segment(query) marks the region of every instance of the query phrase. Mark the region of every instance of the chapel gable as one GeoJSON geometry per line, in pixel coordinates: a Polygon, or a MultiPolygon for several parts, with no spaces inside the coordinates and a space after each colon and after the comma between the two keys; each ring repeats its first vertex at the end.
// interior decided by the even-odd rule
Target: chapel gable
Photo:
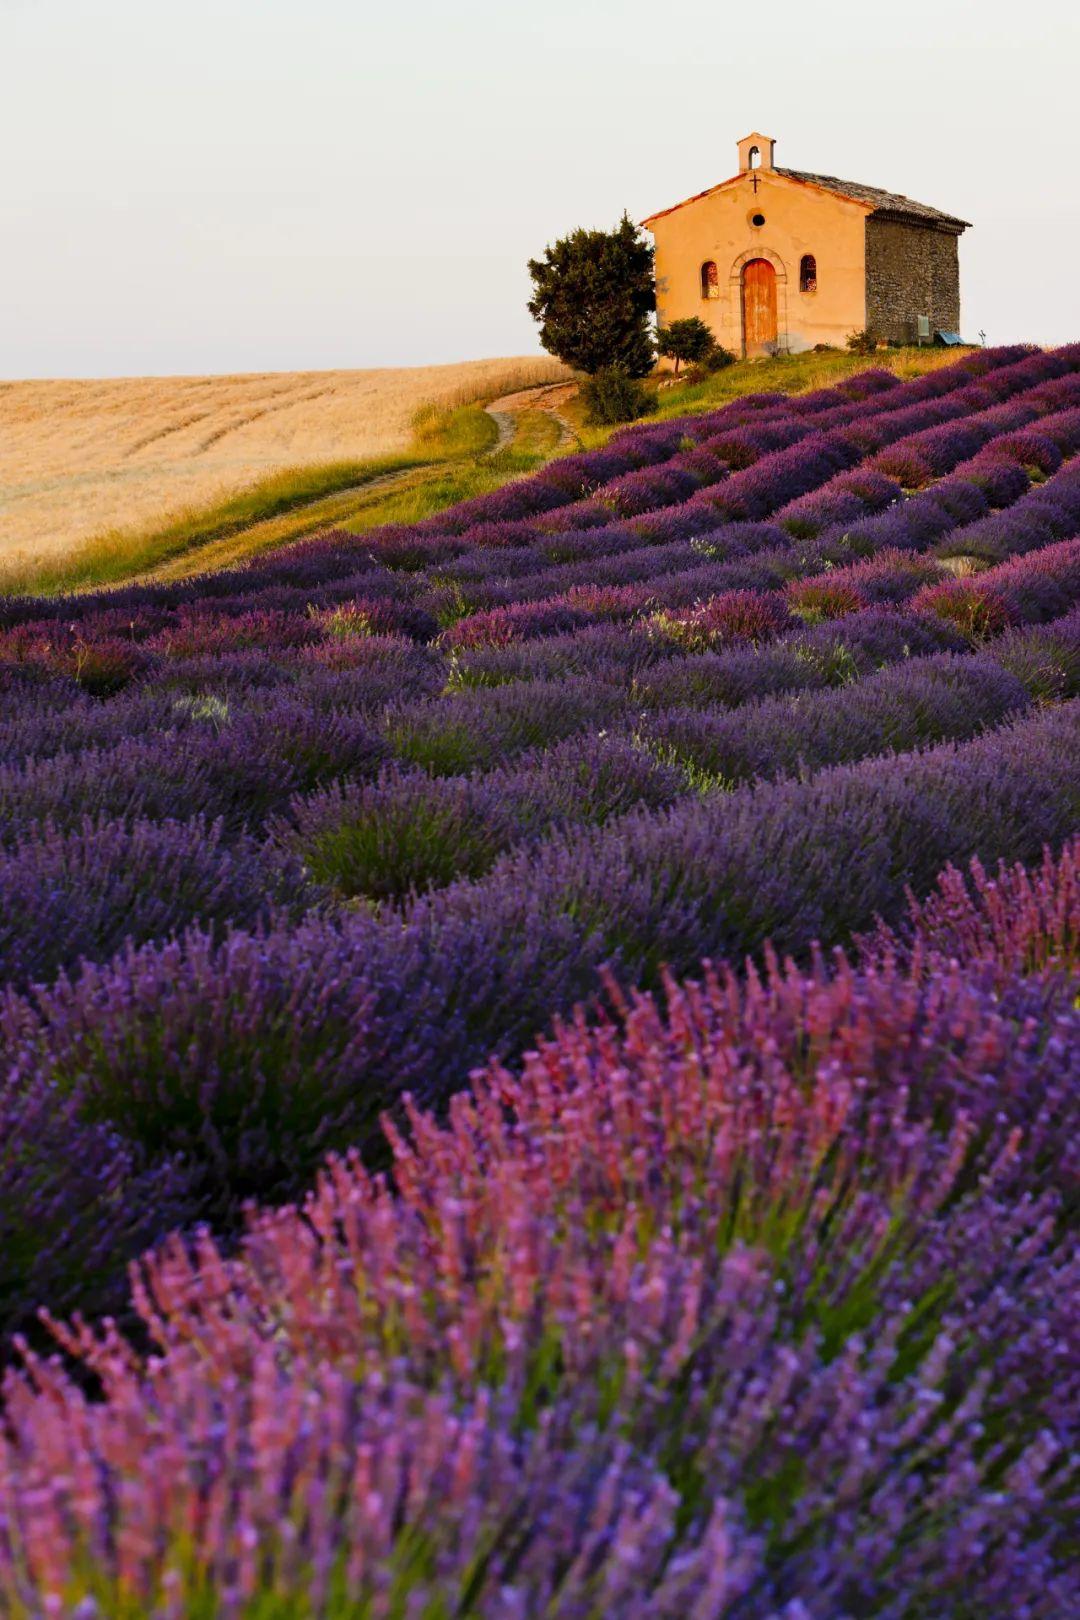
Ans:
{"type": "Polygon", "coordinates": [[[958,239],[969,223],[957,216],[884,188],[776,163],[776,138],[754,130],[736,142],[738,168],[730,178],[647,217],[642,223],[655,237],[659,324],[695,315],[704,321],[723,345],[743,355],[791,352],[819,345],[842,347],[851,334],[866,329],[883,340],[913,342],[921,330],[957,332],[960,322],[958,239]]]}

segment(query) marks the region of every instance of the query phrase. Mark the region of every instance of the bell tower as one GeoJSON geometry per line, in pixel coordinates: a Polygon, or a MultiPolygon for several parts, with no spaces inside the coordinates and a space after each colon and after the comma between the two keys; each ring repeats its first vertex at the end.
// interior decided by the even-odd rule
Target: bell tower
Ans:
{"type": "Polygon", "coordinates": [[[770,172],[774,166],[774,138],[754,132],[738,141],[739,172],[744,173],[756,168],[770,172]]]}

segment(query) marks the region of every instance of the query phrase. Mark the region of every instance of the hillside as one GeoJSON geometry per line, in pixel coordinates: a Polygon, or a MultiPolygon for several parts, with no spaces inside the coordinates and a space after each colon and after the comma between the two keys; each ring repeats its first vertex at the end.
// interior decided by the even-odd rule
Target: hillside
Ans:
{"type": "Polygon", "coordinates": [[[0,564],[14,556],[50,556],[104,530],[146,528],[182,510],[206,505],[283,469],[385,456],[409,446],[414,415],[421,406],[451,407],[563,375],[556,361],[526,358],[485,360],[430,367],[227,376],[0,382],[0,564]]]}
{"type": "Polygon", "coordinates": [[[0,1325],[0,1613],[92,1620],[341,1620],[350,1615],[575,1620],[906,1620],[1065,1616],[1074,1606],[1079,1255],[1071,1197],[1080,1139],[1080,349],[990,349],[906,379],[875,366],[801,393],[736,392],[713,408],[647,420],[419,520],[329,531],[211,573],[47,600],[0,599],[0,1325]],[[38,1362],[16,1337],[66,1348],[68,1361],[38,1362]]]}
{"type": "MultiPolygon", "coordinates": [[[[410,522],[520,476],[569,448],[603,444],[613,430],[589,428],[561,366],[544,358],[378,373],[302,374],[252,378],[151,379],[98,383],[15,383],[0,389],[0,414],[8,412],[7,450],[0,449],[0,591],[50,591],[82,588],[146,576],[176,577],[222,566],[331,524],[361,530],[387,522],[410,522]],[[193,398],[207,414],[191,421],[193,398]]],[[[739,364],[697,383],[660,374],[653,379],[659,416],[714,409],[727,401],[763,389],[799,394],[875,366],[902,378],[916,377],[956,359],[945,350],[911,348],[867,358],[834,351],[739,364]]]]}

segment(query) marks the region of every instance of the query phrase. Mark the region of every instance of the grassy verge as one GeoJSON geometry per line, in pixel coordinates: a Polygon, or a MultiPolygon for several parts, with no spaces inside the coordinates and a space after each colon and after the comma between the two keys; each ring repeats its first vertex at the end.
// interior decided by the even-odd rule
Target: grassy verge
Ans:
{"type": "Polygon", "coordinates": [[[169,581],[232,566],[257,555],[326,528],[351,527],[356,512],[372,507],[378,510],[387,493],[387,486],[404,489],[438,475],[439,464],[398,460],[397,466],[368,480],[354,483],[346,489],[305,504],[279,516],[261,520],[232,533],[197,543],[135,578],[169,581]]]}
{"type": "MultiPolygon", "coordinates": [[[[657,411],[645,419],[652,421],[716,409],[740,396],[762,392],[797,394],[833,385],[858,372],[872,368],[889,370],[901,378],[911,378],[950,364],[968,351],[929,347],[884,350],[868,356],[841,351],[815,352],[739,362],[698,382],[675,381],[668,373],[649,380],[656,392],[657,411]]],[[[587,426],[580,400],[574,399],[565,411],[587,448],[604,444],[618,428],[587,426]]]]}
{"type": "Polygon", "coordinates": [[[550,459],[559,449],[561,433],[559,422],[547,411],[529,410],[522,413],[517,420],[517,430],[513,444],[514,452],[538,456],[543,460],[550,459]]]}
{"type": "Polygon", "coordinates": [[[344,526],[358,534],[381,524],[416,522],[462,500],[485,494],[512,479],[531,473],[551,459],[558,437],[558,428],[552,425],[550,435],[545,433],[541,443],[522,444],[520,435],[505,449],[496,455],[439,469],[425,480],[388,489],[379,501],[350,515],[344,526]]]}

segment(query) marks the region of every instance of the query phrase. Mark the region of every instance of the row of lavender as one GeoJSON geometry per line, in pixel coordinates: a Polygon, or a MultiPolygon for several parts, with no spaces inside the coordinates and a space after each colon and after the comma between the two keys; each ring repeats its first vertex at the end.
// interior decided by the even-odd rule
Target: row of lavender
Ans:
{"type": "Polygon", "coordinates": [[[227,1254],[208,1235],[167,1243],[134,1273],[138,1338],[56,1326],[76,1373],[33,1357],[6,1378],[0,1445],[0,1607],[15,1620],[158,1620],[433,1615],[552,1620],[836,1620],[840,1617],[1055,1620],[1073,1612],[1080,1260],[1067,1206],[1076,1183],[1080,968],[1080,843],[1033,871],[946,873],[933,897],[844,959],[665,986],[663,1002],[611,988],[610,1016],[563,1026],[515,1071],[489,1063],[442,1121],[412,1105],[405,1129],[386,1126],[392,1177],[372,1176],[355,1156],[331,1163],[303,1207],[252,1213],[239,1253],[227,1254]]]}
{"type": "MultiPolygon", "coordinates": [[[[391,710],[381,734],[366,726],[274,707],[218,731],[198,724],[167,739],[86,748],[74,759],[60,749],[0,772],[6,848],[0,852],[0,979],[20,990],[114,953],[127,940],[146,943],[197,921],[215,933],[354,899],[407,902],[410,894],[480,875],[510,848],[537,845],[563,828],[603,824],[640,806],[658,810],[687,796],[974,735],[1037,704],[1080,695],[1080,614],[1074,612],[1043,625],[1012,629],[977,652],[921,652],[945,639],[901,614],[870,612],[764,648],[665,660],[623,688],[583,680],[526,683],[478,701],[475,695],[391,710]],[[305,736],[318,727],[318,748],[299,776],[287,720],[305,736]]],[[[1080,547],[1073,544],[1070,597],[1080,600],[1080,547]]],[[[56,746],[51,715],[39,731],[39,746],[56,746]]],[[[113,719],[147,716],[141,700],[113,719]]]]}
{"type": "MultiPolygon", "coordinates": [[[[174,699],[142,688],[106,703],[24,704],[9,720],[24,757],[0,769],[4,853],[0,853],[0,977],[17,987],[51,978],[83,957],[106,957],[126,939],[150,940],[191,922],[252,925],[276,911],[294,915],[338,896],[384,900],[482,871],[503,850],[573,823],[599,823],[641,804],[658,808],[691,791],[780,776],[972,734],[1038,701],[1066,698],[1080,690],[1080,620],[1065,611],[1080,599],[1080,542],[1062,542],[1005,567],[1013,616],[1029,624],[988,640],[988,619],[967,625],[984,650],[963,653],[971,641],[933,616],[870,608],[769,642],[755,614],[753,645],[638,662],[630,631],[572,639],[570,653],[605,651],[612,666],[591,676],[526,681],[389,704],[380,715],[322,706],[318,684],[235,703],[174,699]]],[[[679,637],[693,649],[746,615],[746,604],[721,598],[678,617],[679,637]]],[[[417,660],[408,649],[372,639],[364,651],[383,660],[375,679],[384,691],[417,660]]]]}

